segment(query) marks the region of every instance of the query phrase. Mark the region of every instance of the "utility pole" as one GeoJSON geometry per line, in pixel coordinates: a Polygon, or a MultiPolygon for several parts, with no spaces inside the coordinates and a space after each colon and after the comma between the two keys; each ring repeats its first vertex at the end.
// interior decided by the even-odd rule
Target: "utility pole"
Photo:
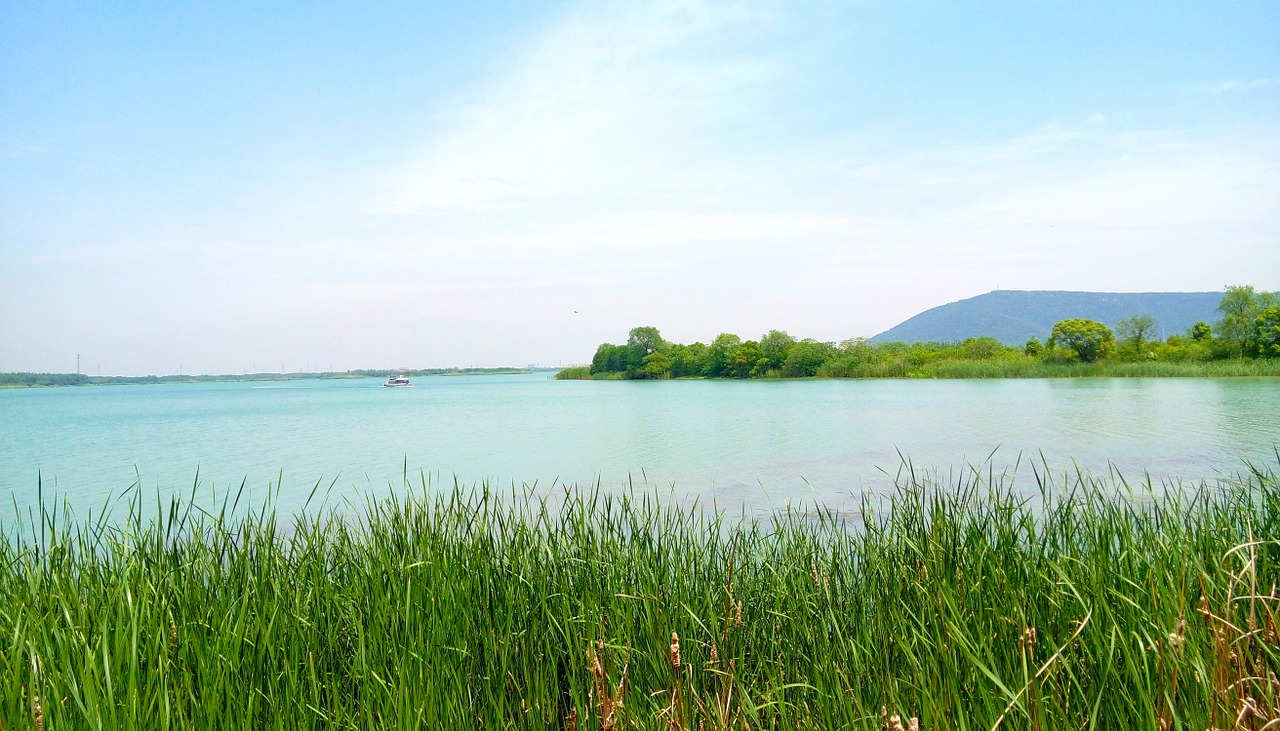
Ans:
{"type": "Polygon", "coordinates": [[[77,353],[76,375],[79,375],[81,370],[80,361],[80,355],[81,354],[77,353]]]}

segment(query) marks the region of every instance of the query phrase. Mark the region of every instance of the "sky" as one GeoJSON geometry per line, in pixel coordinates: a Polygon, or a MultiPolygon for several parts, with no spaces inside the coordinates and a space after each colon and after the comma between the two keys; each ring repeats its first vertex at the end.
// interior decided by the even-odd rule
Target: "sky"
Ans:
{"type": "Polygon", "coordinates": [[[656,326],[669,341],[708,342],[723,331],[755,339],[772,328],[828,342],[874,335],[926,309],[997,289],[1116,291],[1216,291],[1239,283],[1280,290],[1280,4],[1273,1],[1219,3],[814,1],[601,1],[460,3],[0,3],[0,371],[74,372],[113,375],[587,363],[601,342],[624,342],[632,326],[656,326]]]}

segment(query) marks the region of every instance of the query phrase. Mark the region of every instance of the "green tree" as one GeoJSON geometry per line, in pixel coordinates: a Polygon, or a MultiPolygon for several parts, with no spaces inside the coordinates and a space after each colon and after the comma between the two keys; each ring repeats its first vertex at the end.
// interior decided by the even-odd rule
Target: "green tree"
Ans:
{"type": "Polygon", "coordinates": [[[627,350],[625,346],[620,346],[608,343],[604,343],[598,346],[589,370],[593,374],[620,371],[625,371],[627,367],[627,350]]]}
{"type": "Polygon", "coordinates": [[[839,346],[840,358],[851,366],[861,366],[881,360],[883,356],[879,347],[863,338],[853,338],[842,341],[839,346]]]}
{"type": "Polygon", "coordinates": [[[780,370],[792,346],[796,343],[796,339],[783,331],[771,330],[762,337],[759,344],[762,357],[765,361],[765,370],[780,370]]]}
{"type": "Polygon", "coordinates": [[[731,356],[734,350],[741,342],[740,336],[729,333],[720,333],[707,348],[705,375],[709,377],[718,378],[731,377],[732,371],[731,356]]]}
{"type": "Polygon", "coordinates": [[[672,360],[671,378],[694,377],[700,377],[706,374],[707,367],[708,347],[699,341],[688,345],[674,345],[670,347],[668,352],[672,360]]]}
{"type": "Polygon", "coordinates": [[[657,328],[649,326],[631,328],[628,338],[627,345],[639,356],[636,360],[637,364],[647,356],[661,349],[665,343],[657,328]]]}
{"type": "Polygon", "coordinates": [[[1113,333],[1106,325],[1092,320],[1078,318],[1060,321],[1054,325],[1048,343],[1049,350],[1063,349],[1071,353],[1082,362],[1095,362],[1108,357],[1115,352],[1115,341],[1113,333]]]}
{"type": "Polygon", "coordinates": [[[1043,346],[1041,342],[1038,338],[1032,337],[1027,342],[1024,347],[1024,355],[1031,357],[1036,357],[1040,356],[1043,350],[1043,346]]]}
{"type": "Polygon", "coordinates": [[[1188,335],[1191,340],[1197,342],[1204,342],[1210,340],[1212,336],[1212,330],[1210,324],[1203,322],[1198,322],[1189,329],[1188,335]]]}
{"type": "Polygon", "coordinates": [[[819,368],[836,352],[834,347],[827,343],[823,343],[810,339],[804,339],[794,344],[790,350],[782,368],[782,375],[790,377],[811,377],[817,374],[819,368]]]}
{"type": "Polygon", "coordinates": [[[1147,314],[1141,314],[1123,319],[1116,323],[1116,335],[1119,340],[1132,346],[1135,357],[1140,357],[1145,343],[1154,335],[1156,328],[1156,320],[1147,314]]]}
{"type": "Polygon", "coordinates": [[[759,343],[750,340],[739,343],[729,354],[730,373],[735,378],[746,378],[761,375],[761,366],[763,360],[759,343]]]}
{"type": "Polygon", "coordinates": [[[671,359],[665,352],[656,351],[645,356],[640,366],[629,372],[629,377],[640,379],[664,379],[670,377],[672,363],[671,359]]]}
{"type": "Polygon", "coordinates": [[[990,360],[1005,356],[1009,348],[993,337],[966,338],[956,349],[956,356],[963,359],[978,360],[990,360]]]}
{"type": "Polygon", "coordinates": [[[1252,357],[1271,358],[1280,357],[1280,306],[1270,306],[1261,312],[1255,320],[1253,329],[1245,343],[1244,349],[1246,354],[1252,357]]]}
{"type": "Polygon", "coordinates": [[[1224,295],[1217,309],[1223,316],[1214,329],[1217,333],[1219,339],[1227,344],[1226,353],[1232,356],[1242,355],[1246,341],[1252,334],[1257,317],[1266,309],[1272,306],[1280,305],[1280,294],[1273,292],[1257,292],[1252,285],[1226,286],[1224,295]]]}

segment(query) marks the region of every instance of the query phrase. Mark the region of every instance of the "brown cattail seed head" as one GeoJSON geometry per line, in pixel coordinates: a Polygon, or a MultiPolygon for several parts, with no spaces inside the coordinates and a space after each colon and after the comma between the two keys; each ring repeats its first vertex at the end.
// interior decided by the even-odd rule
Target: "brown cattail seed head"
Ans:
{"type": "Polygon", "coordinates": [[[1174,631],[1168,635],[1169,646],[1175,655],[1180,655],[1185,639],[1185,632],[1186,624],[1185,619],[1181,619],[1178,623],[1174,631]]]}
{"type": "Polygon", "coordinates": [[[741,628],[743,624],[742,612],[743,608],[742,600],[740,598],[737,603],[736,609],[735,624],[736,628],[741,628]]]}
{"type": "Polygon", "coordinates": [[[32,707],[35,726],[38,731],[43,731],[44,725],[43,712],[39,697],[39,696],[33,693],[32,700],[32,707]]]}
{"type": "Polygon", "coordinates": [[[589,645],[587,655],[588,662],[591,666],[592,674],[598,681],[604,678],[605,675],[600,654],[593,649],[589,645]]]}
{"type": "Polygon", "coordinates": [[[679,668],[681,664],[680,644],[678,634],[674,631],[672,634],[670,646],[670,659],[673,668],[679,668]]]}

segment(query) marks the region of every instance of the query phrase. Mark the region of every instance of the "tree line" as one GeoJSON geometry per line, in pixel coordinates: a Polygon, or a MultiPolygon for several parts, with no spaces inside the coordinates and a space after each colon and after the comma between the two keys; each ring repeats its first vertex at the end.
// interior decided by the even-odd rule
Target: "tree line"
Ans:
{"type": "Polygon", "coordinates": [[[1032,337],[1023,347],[1008,346],[991,337],[971,338],[957,343],[903,342],[872,343],[860,337],[837,343],[795,338],[784,331],[772,330],[755,340],[745,340],[734,334],[724,332],[708,343],[681,344],[664,340],[656,326],[633,327],[625,344],[603,343],[597,348],[590,365],[562,370],[560,378],[623,378],[627,379],[724,378],[870,377],[912,375],[929,364],[944,361],[1000,362],[1039,362],[1064,365],[1124,361],[1198,362],[1246,358],[1280,358],[1280,293],[1255,290],[1252,286],[1228,286],[1217,310],[1223,316],[1213,325],[1200,321],[1185,332],[1158,339],[1158,322],[1144,313],[1117,322],[1115,330],[1097,321],[1074,317],[1056,323],[1044,341],[1032,337]]]}

